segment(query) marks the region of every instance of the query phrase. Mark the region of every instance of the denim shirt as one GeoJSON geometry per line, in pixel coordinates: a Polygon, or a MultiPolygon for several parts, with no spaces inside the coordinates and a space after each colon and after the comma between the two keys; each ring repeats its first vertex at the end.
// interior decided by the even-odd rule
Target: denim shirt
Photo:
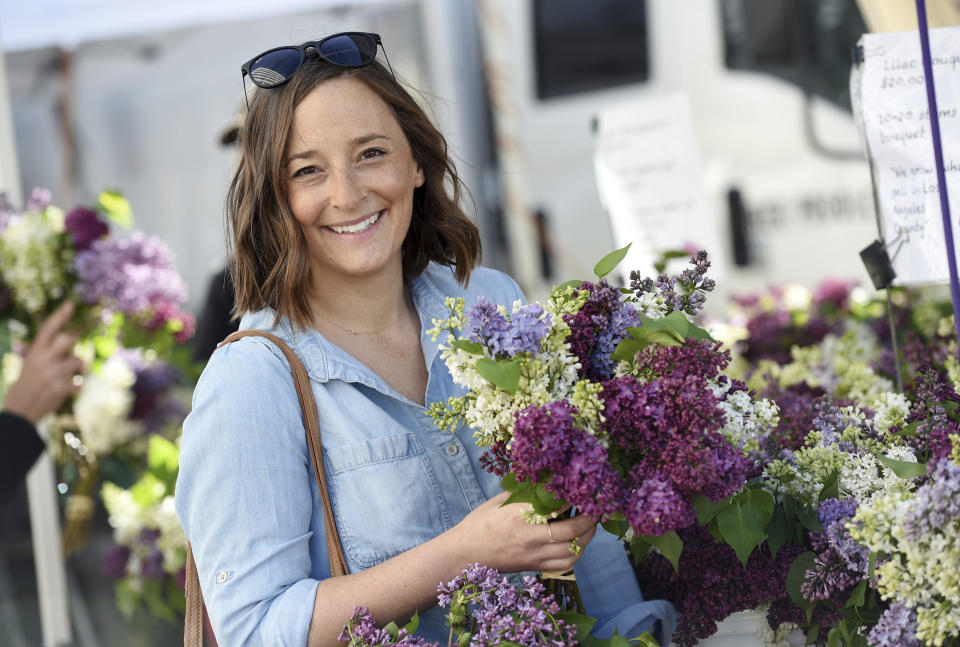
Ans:
{"type": "MultiPolygon", "coordinates": [[[[194,392],[192,413],[185,420],[175,506],[192,547],[208,612],[217,638],[224,647],[246,645],[305,646],[319,581],[330,576],[322,508],[309,457],[301,415],[289,366],[280,351],[265,338],[253,337],[234,342],[214,352],[194,392]]],[[[465,426],[454,433],[437,429],[424,407],[399,394],[375,373],[312,329],[298,330],[285,318],[275,327],[273,310],[245,314],[240,328],[269,330],[287,342],[303,361],[310,378],[322,430],[323,459],[337,527],[351,572],[362,571],[428,540],[453,527],[473,509],[500,491],[499,478],[482,470],[478,459],[483,452],[465,426]]],[[[621,544],[601,529],[575,567],[586,613],[598,618],[595,634],[636,636],[640,631],[658,628],[669,638],[674,626],[674,609],[665,601],[644,601],[621,544]]],[[[462,295],[470,305],[480,295],[508,306],[523,296],[515,283],[502,273],[480,267],[472,273],[468,288],[457,283],[450,268],[432,265],[409,285],[423,332],[433,327],[432,319],[449,316],[443,298],[462,295]]],[[[438,352],[438,343],[422,332],[421,343],[428,374],[426,405],[464,393],[452,380],[438,352]]],[[[446,645],[444,610],[436,606],[421,615],[419,635],[446,645]]]]}

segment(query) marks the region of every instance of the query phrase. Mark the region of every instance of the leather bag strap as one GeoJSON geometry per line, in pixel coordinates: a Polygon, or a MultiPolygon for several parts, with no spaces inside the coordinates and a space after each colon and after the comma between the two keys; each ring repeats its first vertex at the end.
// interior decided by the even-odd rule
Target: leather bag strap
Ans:
{"type": "MultiPolygon", "coordinates": [[[[219,347],[245,337],[256,336],[267,338],[283,352],[290,366],[296,389],[304,423],[307,443],[323,509],[331,576],[341,576],[349,573],[347,563],[335,522],[325,476],[318,414],[308,374],[300,358],[287,344],[273,334],[259,330],[241,330],[231,334],[220,343],[219,347]]],[[[184,631],[184,647],[203,647],[203,602],[198,573],[191,546],[188,542],[186,573],[186,607],[184,631]]]]}

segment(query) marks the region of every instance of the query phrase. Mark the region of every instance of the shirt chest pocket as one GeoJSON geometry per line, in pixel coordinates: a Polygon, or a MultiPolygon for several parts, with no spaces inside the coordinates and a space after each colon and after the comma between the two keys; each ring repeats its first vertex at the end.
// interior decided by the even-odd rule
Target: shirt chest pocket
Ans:
{"type": "Polygon", "coordinates": [[[412,434],[399,434],[372,438],[361,442],[324,450],[328,482],[336,524],[350,567],[366,569],[432,538],[451,526],[449,516],[436,475],[416,437],[412,434]]]}

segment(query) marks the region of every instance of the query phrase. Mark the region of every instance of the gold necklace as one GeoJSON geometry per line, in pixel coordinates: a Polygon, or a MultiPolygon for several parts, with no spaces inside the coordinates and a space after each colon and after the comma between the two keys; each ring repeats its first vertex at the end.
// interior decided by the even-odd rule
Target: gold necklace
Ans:
{"type": "Polygon", "coordinates": [[[322,310],[317,310],[317,312],[323,319],[353,336],[371,335],[383,332],[395,325],[399,321],[402,316],[402,312],[396,319],[389,324],[381,328],[370,331],[361,331],[341,325],[323,314],[322,310]]]}

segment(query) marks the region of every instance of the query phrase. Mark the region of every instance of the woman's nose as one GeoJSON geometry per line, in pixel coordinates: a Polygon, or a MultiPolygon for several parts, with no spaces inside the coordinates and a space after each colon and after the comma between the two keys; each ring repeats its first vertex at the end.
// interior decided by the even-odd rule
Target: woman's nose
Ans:
{"type": "Polygon", "coordinates": [[[333,206],[341,210],[352,210],[360,203],[364,195],[364,191],[362,187],[359,179],[353,169],[339,169],[332,174],[332,189],[331,202],[333,206]]]}

